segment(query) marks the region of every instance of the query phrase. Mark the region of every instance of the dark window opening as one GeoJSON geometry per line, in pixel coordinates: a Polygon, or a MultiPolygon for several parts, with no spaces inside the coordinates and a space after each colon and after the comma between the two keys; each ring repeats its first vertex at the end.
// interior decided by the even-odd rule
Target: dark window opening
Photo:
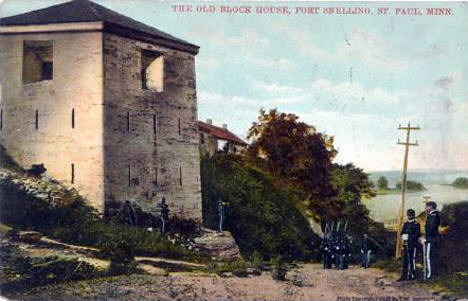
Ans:
{"type": "Polygon", "coordinates": [[[178,132],[180,136],[182,134],[181,123],[181,119],[179,116],[178,121],[178,132]]]}
{"type": "Polygon", "coordinates": [[[205,142],[205,138],[203,133],[200,133],[200,144],[204,144],[205,142]]]}
{"type": "Polygon", "coordinates": [[[23,46],[23,62],[22,79],[24,84],[32,83],[47,80],[53,80],[53,41],[24,41],[23,46]]]}
{"type": "Polygon", "coordinates": [[[74,184],[75,180],[75,166],[73,162],[71,165],[71,184],[74,184]]]}
{"type": "Polygon", "coordinates": [[[3,130],[3,109],[1,109],[0,112],[0,130],[3,130]]]}
{"type": "Polygon", "coordinates": [[[181,187],[183,183],[182,176],[182,167],[179,167],[179,184],[181,187]]]}
{"type": "Polygon", "coordinates": [[[127,132],[131,131],[130,130],[130,114],[128,110],[127,112],[127,132]]]}
{"type": "Polygon", "coordinates": [[[39,119],[38,110],[36,110],[35,113],[35,129],[38,130],[39,126],[39,119]]]}
{"type": "Polygon", "coordinates": [[[142,89],[155,90],[153,91],[161,92],[163,91],[164,69],[164,57],[160,52],[143,49],[141,51],[141,73],[142,89]]]}
{"type": "Polygon", "coordinates": [[[153,116],[153,132],[156,136],[157,132],[157,116],[155,113],[153,116]]]}
{"type": "Polygon", "coordinates": [[[127,166],[128,172],[128,185],[130,188],[131,184],[131,166],[129,165],[127,166]]]}
{"type": "Polygon", "coordinates": [[[75,110],[73,107],[72,112],[71,118],[72,128],[75,128],[75,110]]]}
{"type": "Polygon", "coordinates": [[[154,184],[157,185],[158,185],[158,169],[156,166],[155,171],[155,175],[154,184]]]}
{"type": "Polygon", "coordinates": [[[53,63],[51,62],[43,62],[42,67],[42,79],[45,80],[49,80],[53,79],[53,63]]]}

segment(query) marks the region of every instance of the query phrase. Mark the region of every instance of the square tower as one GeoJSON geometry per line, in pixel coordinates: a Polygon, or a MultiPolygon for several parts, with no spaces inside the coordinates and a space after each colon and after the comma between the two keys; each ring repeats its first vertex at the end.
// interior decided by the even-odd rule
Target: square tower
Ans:
{"type": "Polygon", "coordinates": [[[197,118],[197,108],[194,59],[199,47],[165,33],[87,0],[76,0],[20,15],[0,19],[0,78],[2,85],[0,142],[14,159],[26,169],[32,164],[43,163],[47,169],[47,175],[77,188],[100,212],[117,210],[127,200],[147,211],[157,214],[159,201],[165,197],[172,213],[183,218],[190,218],[201,221],[201,202],[197,118]]]}

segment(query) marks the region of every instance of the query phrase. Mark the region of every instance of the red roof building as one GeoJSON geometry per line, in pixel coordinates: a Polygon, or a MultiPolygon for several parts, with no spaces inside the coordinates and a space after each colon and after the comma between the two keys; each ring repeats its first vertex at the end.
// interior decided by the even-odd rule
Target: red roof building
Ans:
{"type": "Polygon", "coordinates": [[[227,129],[227,125],[225,124],[221,127],[213,125],[211,119],[208,119],[207,122],[197,121],[197,125],[200,133],[200,151],[202,155],[207,154],[212,155],[218,152],[236,153],[247,146],[247,143],[240,138],[236,135],[227,129]]]}

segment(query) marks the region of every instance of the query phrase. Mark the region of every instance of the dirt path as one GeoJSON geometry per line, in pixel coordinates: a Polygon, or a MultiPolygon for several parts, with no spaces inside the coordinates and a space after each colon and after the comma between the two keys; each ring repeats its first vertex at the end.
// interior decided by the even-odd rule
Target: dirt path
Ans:
{"type": "Polygon", "coordinates": [[[324,270],[317,264],[305,264],[295,270],[288,272],[289,281],[279,282],[272,279],[270,274],[266,272],[261,275],[247,278],[221,278],[217,276],[183,275],[156,276],[138,275],[124,276],[50,286],[36,289],[22,296],[12,296],[27,300],[42,299],[69,300],[204,300],[336,300],[340,297],[359,298],[369,297],[380,298],[375,300],[398,300],[389,298],[417,297],[421,300],[437,300],[442,299],[417,283],[399,283],[395,281],[395,275],[388,274],[378,269],[369,269],[365,270],[354,267],[344,271],[330,270],[324,270]]]}

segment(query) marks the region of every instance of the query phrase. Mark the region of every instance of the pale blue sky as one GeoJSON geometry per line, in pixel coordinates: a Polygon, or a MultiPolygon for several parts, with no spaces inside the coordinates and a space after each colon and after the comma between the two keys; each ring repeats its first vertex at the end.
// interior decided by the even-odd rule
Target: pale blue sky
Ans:
{"type": "MultiPolygon", "coordinates": [[[[403,148],[396,145],[397,138],[404,138],[404,133],[397,130],[398,124],[414,123],[423,129],[414,134],[421,146],[410,150],[410,169],[468,169],[468,3],[416,3],[304,2],[190,2],[195,6],[199,4],[232,5],[288,5],[293,10],[295,6],[363,6],[373,8],[390,7],[391,16],[315,15],[240,15],[184,13],[173,13],[169,2],[139,0],[95,0],[100,4],[201,46],[197,61],[197,79],[199,119],[212,118],[215,124],[227,123],[232,131],[242,137],[257,116],[260,107],[296,113],[303,120],[316,126],[319,130],[335,137],[335,145],[339,152],[336,161],[342,163],[352,162],[368,171],[400,169],[402,164],[403,148]],[[393,16],[393,7],[420,7],[423,11],[428,7],[449,7],[453,9],[454,16],[393,16]]],[[[0,7],[0,16],[12,15],[62,2],[58,0],[5,0],[0,7]]]]}

